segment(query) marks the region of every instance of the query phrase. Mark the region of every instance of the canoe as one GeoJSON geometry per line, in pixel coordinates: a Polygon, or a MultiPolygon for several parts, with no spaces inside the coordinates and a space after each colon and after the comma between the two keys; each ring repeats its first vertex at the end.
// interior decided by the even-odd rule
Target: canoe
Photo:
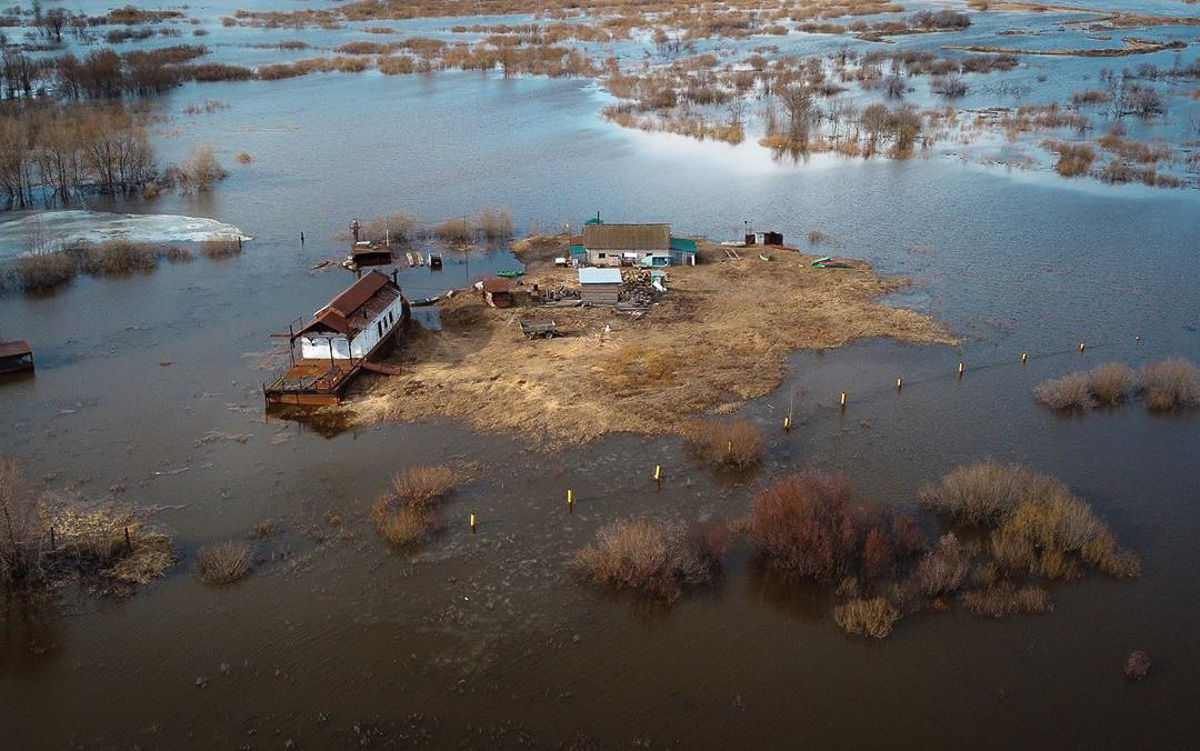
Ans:
{"type": "Polygon", "coordinates": [[[496,272],[498,277],[513,278],[523,276],[525,272],[520,270],[501,270],[496,272]]]}

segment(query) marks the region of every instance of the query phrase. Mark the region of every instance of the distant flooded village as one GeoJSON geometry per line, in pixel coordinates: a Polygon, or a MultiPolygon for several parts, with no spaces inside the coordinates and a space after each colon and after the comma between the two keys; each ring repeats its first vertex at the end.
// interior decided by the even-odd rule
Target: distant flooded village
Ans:
{"type": "Polygon", "coordinates": [[[1190,748],[1194,743],[1200,452],[1200,12],[1178,0],[1072,3],[727,0],[702,4],[356,0],[159,5],[19,0],[0,10],[0,745],[2,749],[391,749],[1190,748]]]}

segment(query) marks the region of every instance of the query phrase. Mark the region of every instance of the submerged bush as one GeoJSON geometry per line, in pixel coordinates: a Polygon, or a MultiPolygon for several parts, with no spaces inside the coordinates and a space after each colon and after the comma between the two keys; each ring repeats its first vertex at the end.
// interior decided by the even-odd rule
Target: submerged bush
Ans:
{"type": "Polygon", "coordinates": [[[668,601],[676,600],[687,586],[711,583],[719,572],[726,545],[726,536],[723,527],[703,526],[690,530],[681,525],[640,521],[613,522],[600,529],[594,543],[576,553],[575,567],[585,579],[623,589],[632,589],[668,601]]]}
{"type": "Polygon", "coordinates": [[[508,209],[488,206],[482,209],[475,215],[474,230],[488,240],[498,240],[511,238],[513,234],[513,223],[508,209]]]}
{"type": "Polygon", "coordinates": [[[928,596],[938,596],[956,591],[963,584],[969,569],[969,561],[957,537],[951,532],[939,539],[938,544],[926,553],[919,563],[914,574],[914,580],[922,593],[928,596]]]}
{"type": "Polygon", "coordinates": [[[1127,678],[1134,681],[1139,681],[1144,680],[1147,676],[1151,665],[1151,661],[1147,652],[1143,650],[1136,650],[1127,655],[1124,665],[1124,671],[1127,678]]]}
{"type": "Polygon", "coordinates": [[[52,289],[71,281],[78,272],[78,263],[74,256],[64,251],[50,251],[45,252],[25,254],[18,257],[16,265],[16,276],[23,289],[29,291],[42,291],[52,289]]]}
{"type": "Polygon", "coordinates": [[[1055,578],[1075,578],[1083,566],[1093,566],[1113,576],[1130,577],[1140,574],[1140,563],[1136,555],[1120,548],[1108,527],[1096,517],[1087,503],[1073,495],[1066,486],[1055,478],[1033,472],[1018,465],[999,465],[989,461],[953,470],[938,483],[922,490],[921,499],[926,506],[960,521],[982,526],[989,530],[988,542],[991,554],[1001,569],[1015,575],[1055,578]]]}
{"type": "Polygon", "coordinates": [[[443,517],[432,507],[446,496],[456,483],[455,474],[451,468],[439,465],[409,468],[393,476],[391,492],[379,496],[373,504],[371,514],[372,522],[380,536],[394,545],[403,546],[424,542],[445,527],[443,517]]]}
{"type": "Polygon", "coordinates": [[[1041,383],[1034,390],[1035,399],[1046,406],[1059,410],[1080,408],[1085,409],[1100,405],[1113,406],[1126,399],[1132,387],[1134,379],[1133,371],[1126,365],[1116,362],[1103,364],[1089,371],[1083,371],[1041,383]]]}
{"type": "Polygon", "coordinates": [[[1138,388],[1144,393],[1147,408],[1158,411],[1167,411],[1200,405],[1200,369],[1188,360],[1179,358],[1165,360],[1143,367],[1137,375],[1138,388]]]}
{"type": "Polygon", "coordinates": [[[254,550],[248,543],[241,541],[227,541],[206,546],[197,551],[195,569],[196,576],[205,584],[218,585],[230,584],[241,580],[249,574],[255,563],[254,550]]]}
{"type": "Polygon", "coordinates": [[[844,475],[831,476],[811,471],[793,476],[759,494],[753,505],[750,539],[772,566],[802,577],[830,582],[839,574],[850,574],[855,564],[857,534],[848,504],[851,498],[851,485],[844,475]]]}
{"type": "Polygon", "coordinates": [[[688,442],[704,460],[715,466],[721,467],[744,468],[752,466],[760,462],[765,449],[765,439],[761,431],[750,422],[745,420],[729,423],[708,420],[694,421],[686,428],[685,435],[688,442]]]}
{"type": "Polygon", "coordinates": [[[878,638],[884,638],[889,635],[895,622],[901,618],[901,611],[884,597],[877,597],[868,599],[855,598],[834,607],[834,620],[847,634],[878,638]]]}
{"type": "Polygon", "coordinates": [[[212,260],[221,260],[237,255],[242,252],[243,246],[241,238],[229,236],[227,237],[217,237],[204,240],[199,243],[200,252],[206,257],[212,260]]]}
{"type": "Polygon", "coordinates": [[[920,501],[927,508],[949,516],[960,522],[972,525],[987,525],[997,522],[1010,514],[1035,480],[1033,473],[1018,465],[1003,465],[990,460],[956,468],[942,477],[938,483],[928,485],[920,490],[920,501]]]}
{"type": "Polygon", "coordinates": [[[463,244],[471,242],[473,235],[470,225],[465,218],[459,218],[446,220],[435,227],[434,232],[439,239],[445,242],[458,243],[463,244]]]}
{"type": "Polygon", "coordinates": [[[1000,582],[994,586],[964,592],[962,599],[964,608],[970,612],[999,619],[1019,613],[1043,613],[1048,607],[1048,596],[1045,589],[1037,586],[1026,586],[1018,588],[1008,582],[1000,582]]]}
{"type": "Polygon", "coordinates": [[[455,483],[455,473],[447,466],[440,465],[436,466],[424,466],[411,468],[398,473],[392,479],[393,496],[397,501],[414,506],[425,506],[442,497],[452,489],[455,483]]]}

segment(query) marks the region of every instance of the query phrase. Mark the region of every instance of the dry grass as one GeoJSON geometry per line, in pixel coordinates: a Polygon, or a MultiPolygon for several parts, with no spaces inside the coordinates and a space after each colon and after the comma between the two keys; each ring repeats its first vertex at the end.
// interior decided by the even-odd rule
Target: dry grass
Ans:
{"type": "Polygon", "coordinates": [[[1033,473],[1017,465],[1003,465],[990,460],[955,468],[935,484],[928,485],[920,490],[920,501],[926,507],[962,523],[980,526],[993,525],[1009,516],[1037,478],[1033,473]]]}
{"type": "MultiPolygon", "coordinates": [[[[483,431],[511,430],[545,442],[581,443],[611,432],[654,434],[682,431],[695,416],[733,401],[761,397],[776,389],[786,372],[788,354],[795,350],[836,347],[862,337],[891,336],[907,341],[948,342],[954,339],[925,315],[878,304],[876,296],[904,287],[902,280],[880,278],[861,262],[836,271],[811,268],[803,256],[788,254],[771,265],[752,260],[702,263],[714,249],[701,246],[702,265],[670,269],[670,292],[642,318],[634,321],[620,311],[598,308],[560,308],[552,311],[559,328],[575,335],[537,342],[536,357],[513,356],[529,350],[513,320],[515,315],[546,315],[534,309],[497,310],[480,306],[477,296],[460,295],[438,302],[443,328],[414,334],[392,358],[404,374],[365,382],[371,387],[339,408],[360,424],[386,419],[419,420],[437,416],[464,418],[483,431]],[[613,392],[614,380],[621,382],[619,394],[613,392]],[[437,382],[436,391],[423,387],[437,382]]],[[[517,252],[527,262],[526,286],[578,288],[576,272],[552,267],[554,253],[565,254],[546,250],[517,252]]]]}
{"type": "Polygon", "coordinates": [[[1034,391],[1035,398],[1044,405],[1060,410],[1081,408],[1085,409],[1100,405],[1113,406],[1126,399],[1133,384],[1133,371],[1122,363],[1105,363],[1089,371],[1080,372],[1039,384],[1034,391]]]}
{"type": "Polygon", "coordinates": [[[397,473],[392,480],[393,499],[411,506],[426,507],[443,498],[454,486],[456,481],[455,472],[447,465],[414,467],[397,473]]]}
{"type": "Polygon", "coordinates": [[[194,569],[196,575],[203,583],[213,585],[225,585],[237,582],[248,576],[255,564],[255,556],[253,547],[244,541],[227,541],[203,547],[197,551],[194,569]]]}
{"type": "MultiPolygon", "coordinates": [[[[991,461],[956,469],[944,477],[940,483],[926,487],[921,494],[922,504],[957,521],[984,527],[988,532],[987,547],[998,568],[1005,573],[1020,576],[1073,579],[1089,566],[1118,577],[1137,577],[1140,573],[1140,562],[1136,555],[1119,547],[1113,534],[1106,524],[1096,517],[1088,504],[1072,494],[1067,487],[1055,478],[1033,472],[1018,465],[998,465],[991,461]]],[[[928,578],[922,580],[920,566],[916,583],[928,592],[938,584],[954,580],[954,562],[964,562],[949,546],[938,545],[944,560],[929,564],[928,578]]]]}
{"type": "Polygon", "coordinates": [[[914,573],[914,580],[922,593],[928,596],[938,596],[956,591],[962,586],[969,570],[969,559],[957,537],[952,533],[948,533],[939,539],[937,545],[926,553],[919,563],[914,573]]]}
{"type": "Polygon", "coordinates": [[[894,605],[882,596],[868,599],[856,598],[834,607],[834,620],[847,634],[876,638],[885,638],[890,634],[893,626],[901,618],[901,611],[894,605]]]}
{"type": "Polygon", "coordinates": [[[613,523],[601,528],[594,543],[576,553],[575,567],[585,579],[620,589],[632,589],[666,601],[676,600],[687,586],[711,583],[719,572],[726,545],[726,536],[722,527],[706,526],[689,530],[685,526],[639,520],[613,523]]]}
{"type": "Polygon", "coordinates": [[[409,468],[393,476],[391,492],[383,494],[374,501],[371,512],[372,522],[380,536],[393,545],[407,546],[426,541],[445,527],[444,521],[433,507],[444,499],[456,483],[456,474],[450,467],[438,465],[409,468]]]}
{"type": "Polygon", "coordinates": [[[393,500],[386,495],[376,499],[372,507],[372,521],[379,535],[391,544],[402,547],[417,544],[428,540],[445,527],[444,521],[439,513],[432,509],[409,506],[395,507],[393,500]]]}
{"type": "Polygon", "coordinates": [[[470,223],[464,218],[457,218],[443,221],[434,228],[435,235],[444,242],[459,244],[470,243],[474,237],[470,223]]]}
{"type": "Polygon", "coordinates": [[[729,423],[711,420],[699,420],[690,424],[685,430],[684,435],[698,455],[713,466],[740,469],[748,468],[759,463],[765,451],[765,438],[762,432],[751,422],[744,420],[729,423]]]}
{"type": "Polygon", "coordinates": [[[1001,582],[993,586],[964,592],[962,599],[964,608],[970,612],[999,619],[1015,614],[1026,613],[1043,613],[1049,608],[1049,599],[1045,589],[1037,586],[1017,587],[1008,582],[1001,582]]]}
{"type": "Polygon", "coordinates": [[[243,245],[240,239],[235,237],[226,237],[224,238],[217,238],[201,241],[199,245],[200,252],[206,257],[212,260],[223,260],[237,255],[242,252],[243,245]]]}
{"type": "Polygon", "coordinates": [[[44,252],[19,255],[16,264],[16,276],[22,288],[27,291],[44,291],[56,288],[71,281],[78,272],[78,265],[76,259],[68,253],[63,251],[44,252]]]}
{"type": "Polygon", "coordinates": [[[1157,411],[1169,411],[1200,405],[1200,368],[1186,359],[1174,358],[1165,360],[1143,367],[1137,374],[1138,387],[1143,394],[1148,408],[1157,411]]]}

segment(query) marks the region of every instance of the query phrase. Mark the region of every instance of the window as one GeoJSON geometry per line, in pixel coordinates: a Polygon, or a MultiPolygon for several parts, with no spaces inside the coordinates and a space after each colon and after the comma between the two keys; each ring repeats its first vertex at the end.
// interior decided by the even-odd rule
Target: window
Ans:
{"type": "Polygon", "coordinates": [[[383,334],[383,324],[380,320],[377,324],[377,336],[382,338],[383,334]]]}
{"type": "Polygon", "coordinates": [[[602,252],[598,254],[598,258],[599,258],[603,259],[607,257],[607,254],[602,252]]]}

